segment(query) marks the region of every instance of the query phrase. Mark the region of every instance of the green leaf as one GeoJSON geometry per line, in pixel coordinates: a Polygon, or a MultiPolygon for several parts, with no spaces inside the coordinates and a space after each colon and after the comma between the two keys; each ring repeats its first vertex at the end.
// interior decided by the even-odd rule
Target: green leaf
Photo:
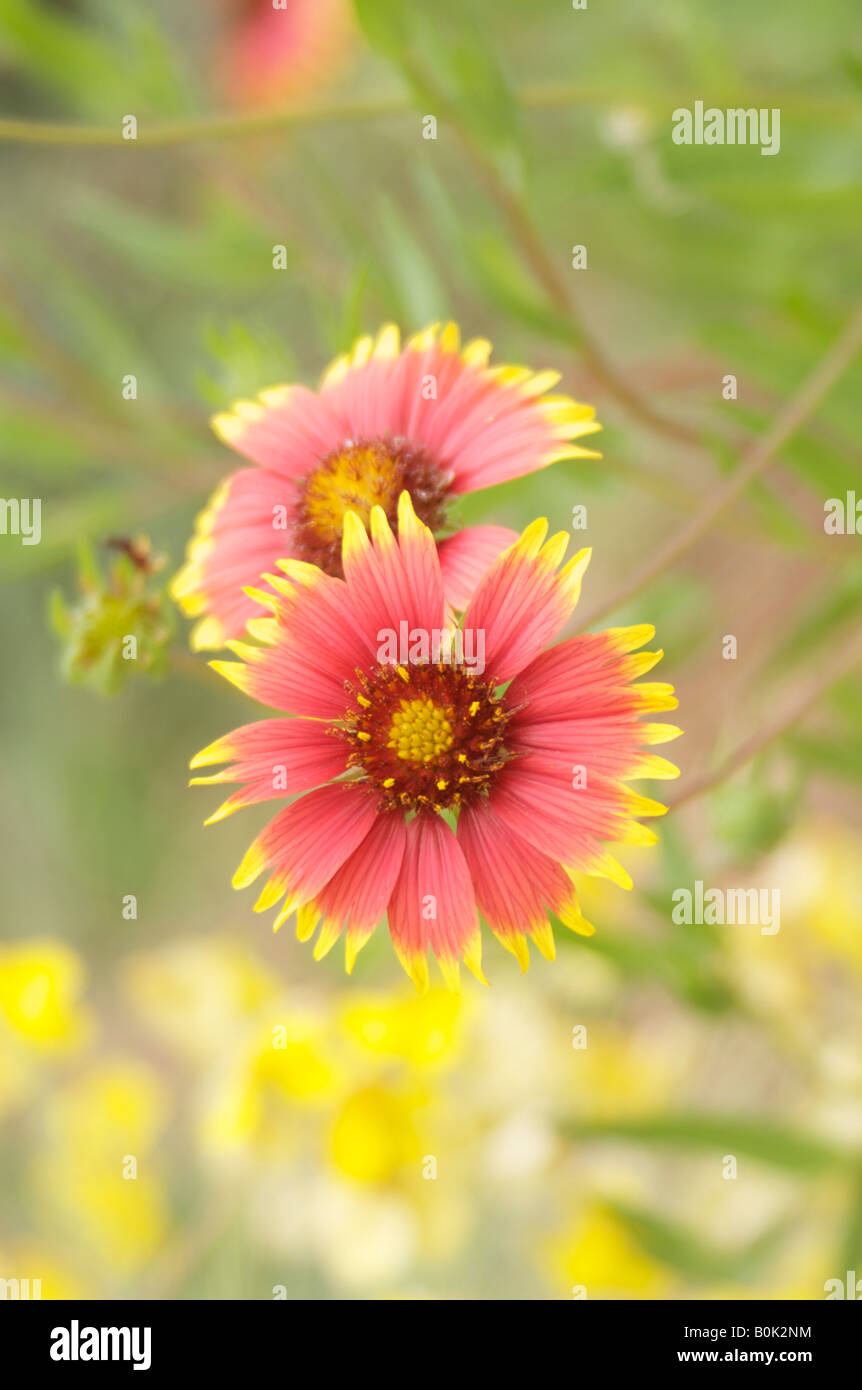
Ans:
{"type": "Polygon", "coordinates": [[[468,0],[436,0],[432,13],[421,6],[405,6],[397,0],[354,0],[360,25],[369,44],[399,69],[424,113],[455,122],[493,159],[508,184],[520,184],[523,180],[523,163],[516,103],[487,36],[468,0]]]}
{"type": "Polygon", "coordinates": [[[354,6],[361,30],[369,45],[396,63],[409,38],[409,28],[407,10],[402,0],[354,0],[354,6]]]}
{"type": "Polygon", "coordinates": [[[239,200],[212,191],[193,222],[183,222],[157,214],[92,187],[80,195],[70,216],[74,223],[140,273],[156,281],[160,287],[169,286],[190,294],[200,290],[205,292],[272,288],[278,281],[272,265],[272,245],[286,244],[280,231],[259,229],[239,200]]]}
{"type": "Polygon", "coordinates": [[[54,91],[71,100],[83,110],[99,115],[111,106],[117,113],[117,130],[122,116],[128,109],[129,89],[128,75],[119,55],[111,42],[95,28],[84,25],[57,10],[25,0],[0,0],[0,54],[54,91]]]}
{"type": "Polygon", "coordinates": [[[571,321],[549,308],[544,298],[507,245],[496,232],[471,233],[463,231],[463,242],[475,279],[488,300],[506,315],[520,322],[537,334],[571,347],[575,336],[571,321]]]}
{"type": "Polygon", "coordinates": [[[755,1161],[801,1175],[812,1176],[842,1168],[862,1168],[862,1152],[838,1148],[769,1121],[734,1115],[683,1113],[668,1113],[644,1118],[589,1121],[569,1119],[562,1122],[561,1131],[569,1140],[616,1139],[662,1148],[713,1153],[719,1158],[725,1154],[747,1157],[755,1161]]]}
{"type": "Polygon", "coordinates": [[[160,119],[185,113],[189,108],[189,81],[176,59],[175,52],[152,15],[145,15],[135,6],[100,5],[98,20],[83,22],[55,8],[29,0],[0,0],[0,54],[84,113],[114,120],[118,138],[123,115],[155,113],[160,119]]]}
{"type": "Polygon", "coordinates": [[[689,1279],[702,1282],[739,1282],[751,1277],[773,1254],[787,1234],[787,1225],[783,1223],[772,1227],[755,1241],[740,1249],[720,1249],[706,1242],[693,1231],[641,1207],[619,1201],[610,1201],[604,1205],[650,1257],[689,1279]]]}
{"type": "Polygon", "coordinates": [[[862,747],[857,738],[838,737],[832,738],[811,734],[788,734],[787,742],[791,752],[812,773],[829,776],[841,781],[856,783],[862,782],[862,747]]]}
{"type": "Polygon", "coordinates": [[[417,329],[430,322],[448,318],[448,296],[441,283],[435,267],[396,203],[392,199],[382,198],[378,206],[378,211],[388,267],[397,287],[403,308],[402,320],[417,329]]]}
{"type": "Polygon", "coordinates": [[[215,364],[215,372],[201,367],[198,373],[197,383],[201,396],[212,409],[224,409],[239,399],[253,397],[261,391],[295,379],[297,367],[296,358],[284,338],[267,325],[257,322],[252,325],[245,321],[233,320],[226,323],[210,322],[204,330],[204,343],[215,364]]]}
{"type": "Polygon", "coordinates": [[[808,603],[807,610],[800,621],[780,643],[770,663],[770,670],[786,672],[799,662],[807,663],[818,645],[826,641],[834,644],[841,629],[852,621],[862,619],[862,566],[855,562],[841,569],[826,595],[808,603]]]}

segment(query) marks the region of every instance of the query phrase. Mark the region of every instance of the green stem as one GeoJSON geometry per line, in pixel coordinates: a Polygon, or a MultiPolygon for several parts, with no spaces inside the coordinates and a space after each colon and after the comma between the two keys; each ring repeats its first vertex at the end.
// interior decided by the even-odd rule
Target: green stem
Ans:
{"type": "Polygon", "coordinates": [[[231,116],[204,117],[176,123],[148,125],[146,119],[140,119],[136,140],[124,139],[119,123],[116,127],[73,125],[0,118],[0,141],[69,146],[124,146],[165,147],[201,141],[270,133],[293,128],[339,124],[405,114],[411,109],[406,99],[390,98],[331,106],[279,111],[239,113],[231,116]]]}
{"type": "MultiPolygon", "coordinates": [[[[124,141],[120,129],[96,125],[69,125],[53,122],[34,122],[12,118],[0,119],[0,141],[69,146],[118,146],[132,143],[159,148],[200,141],[250,136],[301,127],[349,123],[408,115],[416,109],[408,97],[394,96],[386,98],[338,103],[334,105],[203,117],[180,122],[155,124],[148,128],[144,120],[136,142],[124,141]]],[[[563,83],[524,84],[516,89],[517,102],[525,109],[535,111],[617,106],[640,107],[656,115],[668,114],[684,99],[680,94],[656,92],[626,93],[604,88],[593,88],[563,83]]],[[[786,109],[835,121],[852,116],[858,108],[849,100],[796,96],[789,100],[786,92],[770,94],[758,90],[757,105],[779,104],[786,109]]],[[[738,90],[715,97],[716,104],[735,106],[756,104],[738,90]]]]}

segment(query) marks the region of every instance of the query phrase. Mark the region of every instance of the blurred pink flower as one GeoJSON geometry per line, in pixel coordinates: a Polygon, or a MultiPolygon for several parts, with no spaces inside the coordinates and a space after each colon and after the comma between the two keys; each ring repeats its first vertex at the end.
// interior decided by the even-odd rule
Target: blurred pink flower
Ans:
{"type": "Polygon", "coordinates": [[[218,57],[218,85],[231,105],[279,108],[301,101],[311,101],[319,90],[330,85],[344,67],[349,50],[352,28],[350,7],[347,0],[233,0],[228,30],[218,57]]]}
{"type": "MultiPolygon", "coordinates": [[[[378,504],[392,524],[401,491],[409,491],[416,513],[437,537],[445,526],[447,507],[457,497],[534,472],[564,458],[600,457],[573,442],[600,429],[593,407],[550,392],[560,378],[558,372],[490,364],[491,344],[476,338],[462,348],[456,324],[429,327],[401,345],[397,327],[387,324],[375,338],[363,337],[325,373],[318,393],[294,383],[263,392],[257,402],[240,402],[213,422],[218,435],[257,466],[239,470],[225,480],[200,518],[184,564],[170,590],[187,614],[202,617],[191,638],[194,648],[217,648],[242,633],[257,607],[243,591],[280,560],[292,557],[319,565],[325,572],[340,577],[343,518],[349,509],[367,526],[371,509],[378,504]]],[[[499,526],[474,526],[438,540],[446,597],[458,610],[465,607],[473,587],[494,557],[517,537],[515,532],[499,526]]]]}

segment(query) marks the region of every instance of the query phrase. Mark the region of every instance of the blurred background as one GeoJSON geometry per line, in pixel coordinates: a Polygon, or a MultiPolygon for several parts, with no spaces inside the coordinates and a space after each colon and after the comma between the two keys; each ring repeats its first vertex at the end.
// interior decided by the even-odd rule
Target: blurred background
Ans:
{"type": "Polygon", "coordinates": [[[0,0],[0,458],[4,498],[42,498],[41,544],[0,536],[3,760],[0,982],[0,1278],[42,1279],[42,1297],[250,1298],[824,1298],[825,1282],[862,1268],[862,716],[858,676],[836,667],[860,635],[862,539],[824,533],[824,503],[860,487],[860,370],[850,354],[817,412],[805,411],[767,469],[677,559],[620,604],[617,595],[706,505],[832,352],[859,295],[862,42],[854,0],[764,5],[671,0],[574,9],[566,0],[436,0],[432,6],[290,0],[280,15],[265,1],[0,0]],[[557,929],[558,961],[535,959],[526,978],[487,933],[489,987],[415,997],[380,928],[348,980],[338,951],[318,965],[286,926],[276,938],[229,880],[266,807],[202,830],[218,798],[186,787],[190,755],[259,711],[188,652],[186,624],[163,594],[205,498],[238,460],[209,431],[211,413],[285,379],[314,383],[331,358],[390,318],[408,332],[449,316],[495,344],[495,360],[558,368],[563,389],[598,407],[603,460],[570,463],[464,500],[455,520],[570,529],[574,507],[587,508],[574,542],[595,547],[581,605],[590,624],[654,621],[686,734],[670,751],[690,791],[748,738],[755,756],[670,812],[654,849],[621,851],[636,890],[583,884],[591,940],[557,929]],[[781,151],[673,144],[671,114],[698,99],[717,107],[781,108],[781,151]],[[674,924],[671,894],[695,883],[781,890],[781,931],[674,924]],[[769,735],[818,679],[818,697],[788,733],[769,735]],[[120,660],[119,636],[137,634],[139,661],[120,660]]]}

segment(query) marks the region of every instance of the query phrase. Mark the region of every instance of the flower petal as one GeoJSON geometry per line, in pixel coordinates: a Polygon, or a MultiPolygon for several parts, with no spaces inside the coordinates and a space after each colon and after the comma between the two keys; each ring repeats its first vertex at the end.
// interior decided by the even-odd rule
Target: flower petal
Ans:
{"type": "Polygon", "coordinates": [[[546,720],[597,717],[632,720],[644,711],[676,708],[677,703],[670,685],[647,683],[631,687],[632,681],[655,665],[662,653],[629,654],[655,636],[652,625],[640,625],[573,637],[538,655],[513,681],[508,693],[511,704],[529,706],[524,721],[530,723],[546,720]]]}
{"type": "Polygon", "coordinates": [[[530,663],[547,644],[554,639],[573,611],[579,598],[581,579],[589,561],[590,550],[581,550],[558,572],[558,567],[567,547],[567,534],[561,531],[544,544],[548,523],[540,519],[527,528],[517,542],[499,556],[479,584],[469,605],[464,621],[464,627],[485,631],[485,667],[498,682],[509,680],[530,663]]]}
{"type": "Polygon", "coordinates": [[[195,534],[187,548],[187,560],[170,585],[170,593],[189,617],[207,614],[195,625],[191,640],[194,650],[223,648],[227,639],[242,635],[248,619],[256,614],[255,604],[244,592],[245,586],[257,583],[264,572],[273,568],[277,560],[290,552],[290,533],[286,526],[294,500],[293,489],[283,478],[263,469],[245,468],[231,475],[217,490],[197,520],[195,534]]]}
{"type": "Polygon", "coordinates": [[[287,893],[288,897],[275,923],[276,928],[295,910],[314,897],[353,852],[372,828],[377,813],[375,799],[366,789],[345,783],[333,783],[306,794],[280,812],[255,839],[234,875],[233,887],[243,888],[255,881],[264,870],[271,870],[271,876],[254,909],[260,912],[274,905],[287,893]]]}
{"type": "Polygon", "coordinates": [[[400,961],[418,988],[423,991],[428,985],[427,951],[430,946],[450,987],[457,987],[459,955],[481,980],[481,940],[470,875],[465,858],[450,827],[435,813],[420,813],[407,826],[404,859],[389,905],[389,925],[393,944],[400,961]]]}
{"type": "Polygon", "coordinates": [[[552,911],[574,930],[589,936],[593,929],[582,917],[574,884],[560,865],[515,833],[498,815],[490,801],[484,800],[465,807],[459,817],[457,836],[469,869],[479,909],[502,944],[515,955],[524,970],[528,964],[527,934],[531,934],[544,955],[554,958],[553,936],[546,912],[552,911]]]}
{"type": "Polygon", "coordinates": [[[295,795],[332,780],[346,770],[347,750],[344,743],[331,731],[317,722],[305,719],[278,718],[259,721],[239,728],[205,748],[192,761],[193,768],[224,762],[233,764],[217,773],[192,778],[191,785],[243,783],[204,823],[214,823],[242,807],[262,801],[295,795]]]}
{"type": "Polygon", "coordinates": [[[494,809],[509,828],[539,850],[557,859],[567,869],[607,877],[625,887],[632,887],[629,876],[603,846],[602,841],[626,843],[652,841],[655,837],[634,821],[635,816],[663,815],[664,805],[635,793],[624,784],[587,770],[586,782],[563,760],[527,755],[516,758],[501,770],[490,797],[494,809]]]}
{"type": "Polygon", "coordinates": [[[404,491],[398,502],[398,533],[397,540],[381,507],[374,507],[371,513],[371,536],[352,512],[346,516],[342,552],[344,573],[350,592],[350,601],[366,632],[377,648],[383,639],[379,635],[383,629],[398,631],[400,622],[407,622],[408,628],[443,629],[446,611],[439,561],[432,533],[416,517],[409,494],[404,491]]]}
{"type": "Polygon", "coordinates": [[[315,950],[315,958],[320,959],[335,943],[346,925],[346,969],[351,972],[357,955],[385,914],[390,897],[401,868],[406,840],[406,826],[401,813],[378,815],[369,833],[306,908],[307,917],[324,918],[315,950]]]}
{"type": "Polygon", "coordinates": [[[571,442],[600,428],[593,407],[545,394],[558,380],[557,372],[531,372],[525,368],[487,365],[491,349],[487,340],[473,340],[462,349],[456,324],[432,325],[410,338],[401,351],[395,325],[384,326],[376,341],[362,339],[324,375],[320,398],[343,423],[349,437],[400,436],[425,449],[442,470],[452,472],[454,492],[465,493],[532,472],[562,457],[599,457],[571,442]]]}
{"type": "Polygon", "coordinates": [[[509,528],[493,526],[477,526],[464,529],[441,541],[437,547],[446,598],[454,609],[462,610],[466,608],[478,583],[497,556],[518,539],[518,534],[509,528]]]}
{"type": "Polygon", "coordinates": [[[286,576],[264,575],[274,593],[251,591],[258,602],[269,609],[272,617],[251,622],[248,631],[265,645],[231,642],[227,646],[242,659],[238,662],[214,661],[209,663],[241,690],[273,708],[314,718],[340,719],[345,710],[345,683],[353,678],[358,667],[363,668],[376,660],[376,644],[362,629],[356,614],[358,608],[343,581],[327,575],[315,566],[293,560],[278,563],[286,576]]]}
{"type": "Polygon", "coordinates": [[[288,385],[269,389],[261,393],[257,401],[238,401],[229,412],[214,417],[212,424],[217,436],[255,463],[285,479],[296,480],[304,478],[315,461],[321,460],[345,438],[344,422],[335,415],[326,401],[303,385],[288,385]]]}
{"type": "Polygon", "coordinates": [[[672,725],[642,724],[639,717],[645,712],[673,708],[677,702],[671,686],[660,683],[629,684],[659,662],[662,652],[631,652],[655,634],[649,624],[574,637],[541,654],[511,683],[506,699],[517,708],[510,726],[510,745],[514,751],[534,752],[559,759],[573,768],[581,765],[590,775],[599,774],[611,779],[666,778],[678,776],[678,769],[666,759],[644,751],[644,746],[671,739],[682,732],[672,725]]]}

